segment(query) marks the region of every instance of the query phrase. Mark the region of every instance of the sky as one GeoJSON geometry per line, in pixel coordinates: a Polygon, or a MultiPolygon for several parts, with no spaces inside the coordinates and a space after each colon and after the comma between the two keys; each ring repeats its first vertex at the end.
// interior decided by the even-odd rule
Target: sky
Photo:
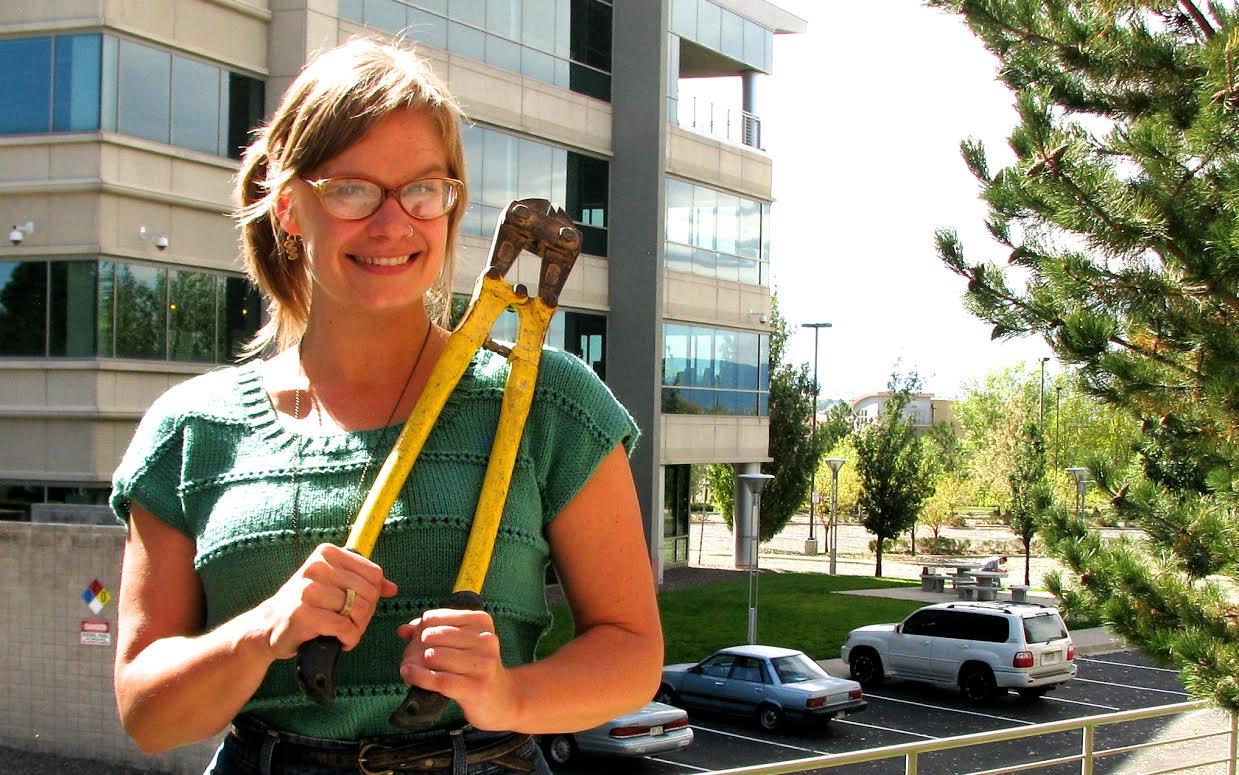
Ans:
{"type": "Polygon", "coordinates": [[[894,368],[919,372],[927,390],[941,397],[957,397],[967,381],[1023,360],[1030,368],[1052,351],[1041,339],[990,341],[990,327],[963,309],[964,280],[947,269],[937,257],[932,237],[936,228],[957,229],[969,260],[1004,260],[1007,252],[987,237],[978,185],[959,155],[959,141],[971,136],[983,140],[993,170],[1014,160],[1005,140],[1017,121],[1011,93],[995,79],[997,62],[958,17],[924,7],[919,0],[843,3],[820,0],[773,0],[778,5],[809,22],[806,34],[775,36],[773,74],[759,79],[756,110],[761,118],[764,145],[774,160],[773,285],[784,316],[795,329],[789,359],[813,365],[813,331],[798,327],[806,322],[830,322],[819,334],[818,373],[822,398],[851,398],[884,389],[894,368]]]}

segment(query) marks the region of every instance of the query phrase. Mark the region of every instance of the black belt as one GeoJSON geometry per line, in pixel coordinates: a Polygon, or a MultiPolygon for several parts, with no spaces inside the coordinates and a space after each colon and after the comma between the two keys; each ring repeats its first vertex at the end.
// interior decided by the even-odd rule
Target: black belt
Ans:
{"type": "Polygon", "coordinates": [[[321,740],[317,744],[304,742],[316,739],[287,734],[269,728],[250,718],[240,717],[233,722],[230,732],[240,743],[260,751],[267,750],[270,756],[284,763],[357,770],[368,775],[383,775],[387,773],[451,770],[462,771],[464,766],[487,763],[497,765],[518,772],[533,772],[536,766],[516,753],[533,739],[527,734],[512,733],[481,745],[469,746],[461,730],[407,743],[396,742],[388,743],[321,740]]]}

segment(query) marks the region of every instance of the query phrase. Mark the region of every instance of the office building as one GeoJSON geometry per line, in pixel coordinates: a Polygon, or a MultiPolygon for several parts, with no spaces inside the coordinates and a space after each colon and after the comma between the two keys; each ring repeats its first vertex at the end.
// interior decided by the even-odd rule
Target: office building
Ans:
{"type": "MultiPolygon", "coordinates": [[[[141,415],[155,397],[178,381],[227,362],[258,325],[263,305],[239,273],[236,230],[228,215],[239,150],[310,55],[356,35],[401,35],[421,47],[473,122],[465,132],[471,193],[454,285],[466,293],[485,261],[495,218],[511,198],[538,196],[563,204],[585,233],[585,250],[564,293],[550,343],[575,352],[598,370],[637,419],[645,435],[632,462],[653,555],[671,564],[688,560],[688,464],[727,461],[749,471],[767,458],[768,314],[770,298],[771,158],[763,151],[756,97],[761,77],[772,70],[773,35],[803,31],[805,22],[765,0],[46,0],[0,4],[0,84],[7,103],[0,115],[0,223],[11,238],[0,246],[0,517],[77,518],[106,502],[109,478],[141,415]],[[683,79],[713,76],[742,81],[740,104],[711,106],[679,98],[683,79]]],[[[521,262],[512,276],[535,286],[534,262],[521,262]]]]}

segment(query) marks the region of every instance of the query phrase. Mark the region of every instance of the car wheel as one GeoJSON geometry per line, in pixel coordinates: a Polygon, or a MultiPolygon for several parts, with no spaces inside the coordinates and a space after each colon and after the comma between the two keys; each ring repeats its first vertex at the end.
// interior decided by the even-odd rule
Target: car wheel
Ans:
{"type": "Polygon", "coordinates": [[[1034,701],[1043,697],[1048,690],[1044,688],[1026,688],[1017,690],[1021,699],[1027,701],[1034,701]]]}
{"type": "Polygon", "coordinates": [[[679,705],[679,699],[677,693],[666,684],[661,684],[654,698],[654,701],[670,705],[679,705]]]}
{"type": "Polygon", "coordinates": [[[881,659],[875,651],[866,648],[854,650],[850,656],[849,665],[851,678],[861,684],[862,688],[869,689],[882,685],[884,677],[881,659]]]}
{"type": "Polygon", "coordinates": [[[762,729],[768,731],[775,731],[783,724],[783,714],[778,708],[772,705],[761,705],[757,711],[757,720],[762,729]]]}
{"type": "Polygon", "coordinates": [[[542,742],[543,748],[547,758],[555,765],[566,765],[577,757],[577,747],[572,736],[568,734],[543,735],[542,742]]]}
{"type": "Polygon", "coordinates": [[[991,670],[985,666],[973,666],[966,669],[960,677],[960,688],[966,700],[974,704],[980,704],[988,702],[993,699],[996,694],[996,684],[991,670]]]}

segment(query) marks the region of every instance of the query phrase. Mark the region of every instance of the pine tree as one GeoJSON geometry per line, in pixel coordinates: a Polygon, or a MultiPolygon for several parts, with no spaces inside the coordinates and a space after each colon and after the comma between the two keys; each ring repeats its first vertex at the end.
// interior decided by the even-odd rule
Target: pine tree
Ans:
{"type": "Polygon", "coordinates": [[[856,467],[861,486],[858,504],[863,513],[862,525],[877,537],[876,548],[875,576],[881,576],[884,541],[913,527],[923,503],[933,492],[932,473],[929,469],[921,440],[915,433],[910,419],[905,416],[903,411],[910,401],[912,394],[920,388],[920,380],[915,374],[906,376],[892,375],[889,389],[892,393],[878,418],[855,433],[856,467]]]}
{"type": "Polygon", "coordinates": [[[1097,485],[1112,496],[1120,517],[1143,528],[1147,540],[1105,541],[1062,508],[1046,524],[1045,537],[1079,580],[1053,584],[1068,608],[1087,608],[1145,650],[1180,666],[1191,692],[1239,709],[1239,613],[1232,592],[1239,579],[1239,177],[1239,30],[1234,3],[1157,0],[926,0],[961,16],[1000,62],[1001,77],[1015,94],[1020,121],[1009,139],[1018,161],[994,174],[978,141],[962,143],[964,160],[982,184],[989,232],[1003,247],[1012,275],[997,263],[969,262],[955,233],[942,230],[937,236],[940,258],[968,281],[967,306],[993,325],[993,337],[1041,335],[1074,371],[1081,389],[1140,420],[1144,482],[1128,484],[1101,458],[1089,463],[1097,485]]]}

